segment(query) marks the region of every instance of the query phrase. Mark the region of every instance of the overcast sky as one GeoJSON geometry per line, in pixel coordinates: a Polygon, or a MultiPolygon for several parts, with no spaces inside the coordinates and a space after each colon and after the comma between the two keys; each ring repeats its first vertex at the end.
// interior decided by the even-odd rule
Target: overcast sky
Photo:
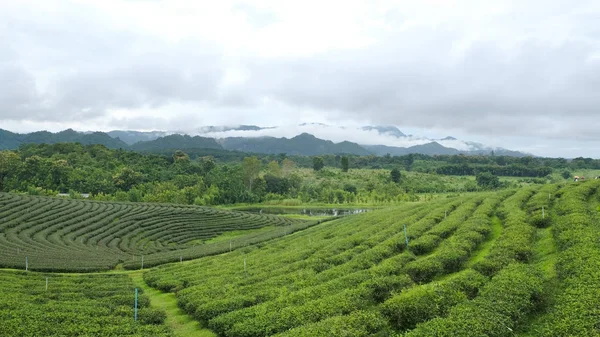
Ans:
{"type": "Polygon", "coordinates": [[[513,1],[457,1],[429,0],[407,1],[309,1],[258,0],[254,1],[106,0],[88,1],[0,0],[0,128],[21,132],[44,129],[56,131],[71,127],[77,130],[192,130],[204,125],[254,124],[265,126],[318,122],[342,126],[392,124],[405,132],[441,138],[447,135],[546,156],[600,156],[600,1],[525,0],[513,1]]]}

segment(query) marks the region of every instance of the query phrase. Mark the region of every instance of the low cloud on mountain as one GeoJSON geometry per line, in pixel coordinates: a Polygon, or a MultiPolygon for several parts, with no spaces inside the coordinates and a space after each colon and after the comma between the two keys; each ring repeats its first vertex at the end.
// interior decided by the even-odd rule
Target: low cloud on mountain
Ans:
{"type": "MultiPolygon", "coordinates": [[[[600,138],[595,121],[600,103],[600,30],[600,4],[595,1],[538,0],[515,2],[436,1],[307,1],[300,3],[269,0],[258,2],[234,0],[218,2],[109,0],[100,2],[26,0],[0,3],[0,123],[0,127],[16,131],[90,129],[182,130],[208,125],[252,124],[261,125],[295,125],[307,122],[320,122],[332,125],[397,125],[416,134],[456,135],[460,138],[552,156],[600,156],[600,138]]],[[[352,141],[364,142],[380,136],[360,131],[352,141]]],[[[327,130],[329,139],[339,139],[338,130],[327,130]]]]}

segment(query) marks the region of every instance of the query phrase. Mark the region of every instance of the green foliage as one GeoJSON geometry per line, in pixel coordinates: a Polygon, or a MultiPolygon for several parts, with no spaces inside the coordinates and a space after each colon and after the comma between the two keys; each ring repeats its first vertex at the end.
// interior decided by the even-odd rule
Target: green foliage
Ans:
{"type": "MultiPolygon", "coordinates": [[[[0,266],[4,267],[24,269],[27,256],[30,270],[71,271],[88,271],[112,269],[121,262],[125,268],[136,269],[141,268],[141,255],[144,255],[144,266],[148,267],[163,263],[177,261],[181,258],[190,259],[230,251],[229,242],[202,243],[230,231],[255,229],[268,227],[272,229],[231,240],[233,248],[274,238],[314,225],[317,221],[307,221],[241,212],[224,211],[203,207],[161,204],[141,204],[106,202],[39,197],[0,193],[0,216],[3,220],[0,224],[0,266]],[[285,228],[285,233],[279,228],[285,228]]],[[[123,192],[123,200],[134,197],[135,189],[127,193],[123,192]]],[[[157,193],[151,195],[158,196],[163,194],[157,193]]]]}
{"type": "Polygon", "coordinates": [[[478,186],[484,189],[495,189],[501,186],[501,184],[498,177],[489,172],[485,172],[477,174],[476,178],[477,184],[478,186]]]}
{"type": "Polygon", "coordinates": [[[599,217],[596,211],[598,203],[598,192],[600,184],[596,181],[580,184],[570,185],[564,188],[556,209],[557,216],[553,217],[553,233],[561,253],[558,255],[557,270],[563,289],[557,296],[554,307],[549,310],[549,314],[542,322],[538,330],[540,336],[593,336],[598,334],[599,328],[598,322],[600,303],[598,295],[598,280],[600,280],[600,250],[598,246],[600,239],[600,229],[597,225],[599,217]]]}
{"type": "Polygon", "coordinates": [[[469,299],[475,297],[478,291],[487,281],[485,277],[478,273],[472,270],[468,270],[438,283],[433,283],[408,289],[386,301],[382,306],[382,311],[395,328],[402,331],[412,329],[419,323],[427,321],[435,317],[445,316],[452,307],[469,299]]]}
{"type": "Polygon", "coordinates": [[[539,187],[532,187],[522,189],[506,200],[497,213],[503,222],[503,231],[492,247],[489,254],[486,259],[474,265],[474,268],[485,275],[491,276],[509,264],[515,262],[528,262],[533,253],[533,244],[535,229],[527,220],[527,212],[521,208],[534,194],[539,187]]]}
{"type": "Polygon", "coordinates": [[[435,318],[419,325],[416,329],[408,333],[406,336],[506,336],[511,334],[518,323],[534,310],[543,288],[543,283],[540,273],[531,267],[520,264],[514,264],[504,269],[496,276],[482,289],[481,294],[472,301],[462,303],[451,309],[447,318],[435,318]]]}
{"type": "MultiPolygon", "coordinates": [[[[174,205],[101,203],[77,200],[40,198],[0,194],[0,215],[4,221],[0,238],[0,258],[15,256],[15,250],[27,242],[36,249],[27,248],[31,269],[43,257],[34,253],[51,247],[65,249],[62,255],[55,250],[43,252],[55,261],[76,250],[78,259],[95,262],[123,251],[124,268],[140,268],[140,263],[129,258],[132,247],[145,250],[145,263],[159,266],[144,273],[146,283],[162,290],[175,292],[181,309],[222,336],[302,336],[325,335],[374,336],[495,336],[517,335],[526,330],[545,336],[592,336],[597,330],[599,250],[600,231],[597,226],[600,181],[561,185],[535,185],[519,189],[436,198],[425,202],[407,203],[319,224],[299,222],[282,226],[271,222],[272,226],[244,235],[244,241],[236,241],[238,231],[217,237],[208,244],[201,244],[203,235],[195,223],[203,223],[202,230],[227,228],[231,222],[244,226],[255,220],[265,222],[268,217],[253,218],[248,214],[174,205]],[[536,265],[528,264],[554,238],[558,249],[555,280],[543,277],[536,265]],[[167,261],[177,261],[181,253],[184,259],[205,255],[202,259],[182,263],[162,264],[167,261]],[[557,289],[555,301],[544,298],[550,288],[557,289]],[[229,251],[229,239],[238,249],[226,254],[206,256],[229,251]],[[543,206],[545,211],[544,224],[537,218],[543,206]],[[405,246],[404,223],[407,227],[409,247],[405,246]],[[542,232],[549,241],[537,242],[542,232]],[[97,242],[104,242],[95,253],[97,242]]],[[[241,167],[236,170],[217,167],[202,179],[205,184],[243,175],[241,167]]],[[[365,187],[356,179],[356,194],[333,185],[320,191],[334,200],[360,195],[365,187]]],[[[160,328],[164,316],[143,304],[139,320],[147,327],[160,328]]],[[[303,179],[349,177],[362,172],[356,169],[346,174],[328,167],[318,173],[309,172],[303,179]]],[[[160,184],[165,191],[194,187],[193,181],[179,177],[178,183],[160,184]]],[[[136,199],[136,186],[123,196],[136,199]]],[[[384,172],[379,178],[383,187],[390,177],[384,172]]],[[[114,297],[116,303],[129,303],[126,297],[114,297]]],[[[379,187],[374,183],[372,191],[377,192],[379,187]]]]}
{"type": "Polygon", "coordinates": [[[396,168],[395,168],[391,170],[390,175],[392,182],[397,183],[401,182],[400,181],[401,175],[400,171],[396,168]]]}
{"type": "Polygon", "coordinates": [[[341,162],[342,172],[348,172],[349,168],[349,160],[347,156],[342,156],[341,158],[341,162]]]}
{"type": "Polygon", "coordinates": [[[163,311],[149,307],[149,299],[141,292],[139,296],[139,321],[134,324],[134,287],[129,277],[125,275],[63,275],[0,271],[0,325],[0,335],[5,336],[35,337],[40,336],[107,336],[111,337],[124,336],[148,336],[165,337],[174,335],[164,324],[165,315],[163,311]],[[46,291],[46,278],[49,286],[46,291]]]}
{"type": "Polygon", "coordinates": [[[243,173],[244,179],[247,184],[249,190],[252,190],[252,185],[255,179],[257,178],[261,168],[261,164],[257,157],[253,156],[254,157],[248,157],[244,158],[243,163],[243,173]]]}
{"type": "Polygon", "coordinates": [[[386,322],[384,318],[376,312],[370,311],[356,311],[348,315],[340,316],[334,316],[323,320],[319,322],[305,325],[289,330],[280,334],[274,335],[280,337],[301,337],[324,336],[351,336],[355,337],[370,336],[386,327],[386,322]]]}
{"type": "Polygon", "coordinates": [[[325,165],[322,157],[313,157],[313,167],[314,171],[320,171],[325,165]]]}
{"type": "Polygon", "coordinates": [[[564,177],[562,178],[569,180],[567,179],[571,179],[572,175],[571,171],[565,170],[561,173],[561,177],[564,177]]]}

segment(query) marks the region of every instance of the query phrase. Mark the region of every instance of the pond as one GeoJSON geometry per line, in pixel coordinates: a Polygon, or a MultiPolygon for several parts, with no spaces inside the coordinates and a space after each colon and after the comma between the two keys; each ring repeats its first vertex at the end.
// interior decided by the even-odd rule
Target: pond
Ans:
{"type": "Polygon", "coordinates": [[[238,211],[243,211],[253,213],[261,214],[284,215],[295,214],[307,216],[341,216],[357,214],[363,213],[369,211],[369,209],[360,209],[338,208],[303,208],[269,207],[265,208],[255,207],[248,207],[250,208],[245,208],[235,209],[238,211]]]}

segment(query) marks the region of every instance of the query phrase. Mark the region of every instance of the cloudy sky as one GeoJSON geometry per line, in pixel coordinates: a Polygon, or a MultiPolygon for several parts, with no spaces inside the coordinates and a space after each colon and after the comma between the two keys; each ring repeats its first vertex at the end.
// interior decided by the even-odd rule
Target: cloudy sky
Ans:
{"type": "MultiPolygon", "coordinates": [[[[0,128],[21,132],[44,129],[56,131],[70,127],[79,130],[193,130],[204,125],[254,124],[292,126],[309,121],[341,126],[391,124],[405,132],[439,139],[448,135],[546,156],[600,156],[600,1],[535,0],[499,1],[420,0],[416,1],[255,0],[251,1],[111,0],[84,1],[76,0],[0,0],[0,128]]],[[[363,142],[371,137],[365,132],[363,142]]]]}

